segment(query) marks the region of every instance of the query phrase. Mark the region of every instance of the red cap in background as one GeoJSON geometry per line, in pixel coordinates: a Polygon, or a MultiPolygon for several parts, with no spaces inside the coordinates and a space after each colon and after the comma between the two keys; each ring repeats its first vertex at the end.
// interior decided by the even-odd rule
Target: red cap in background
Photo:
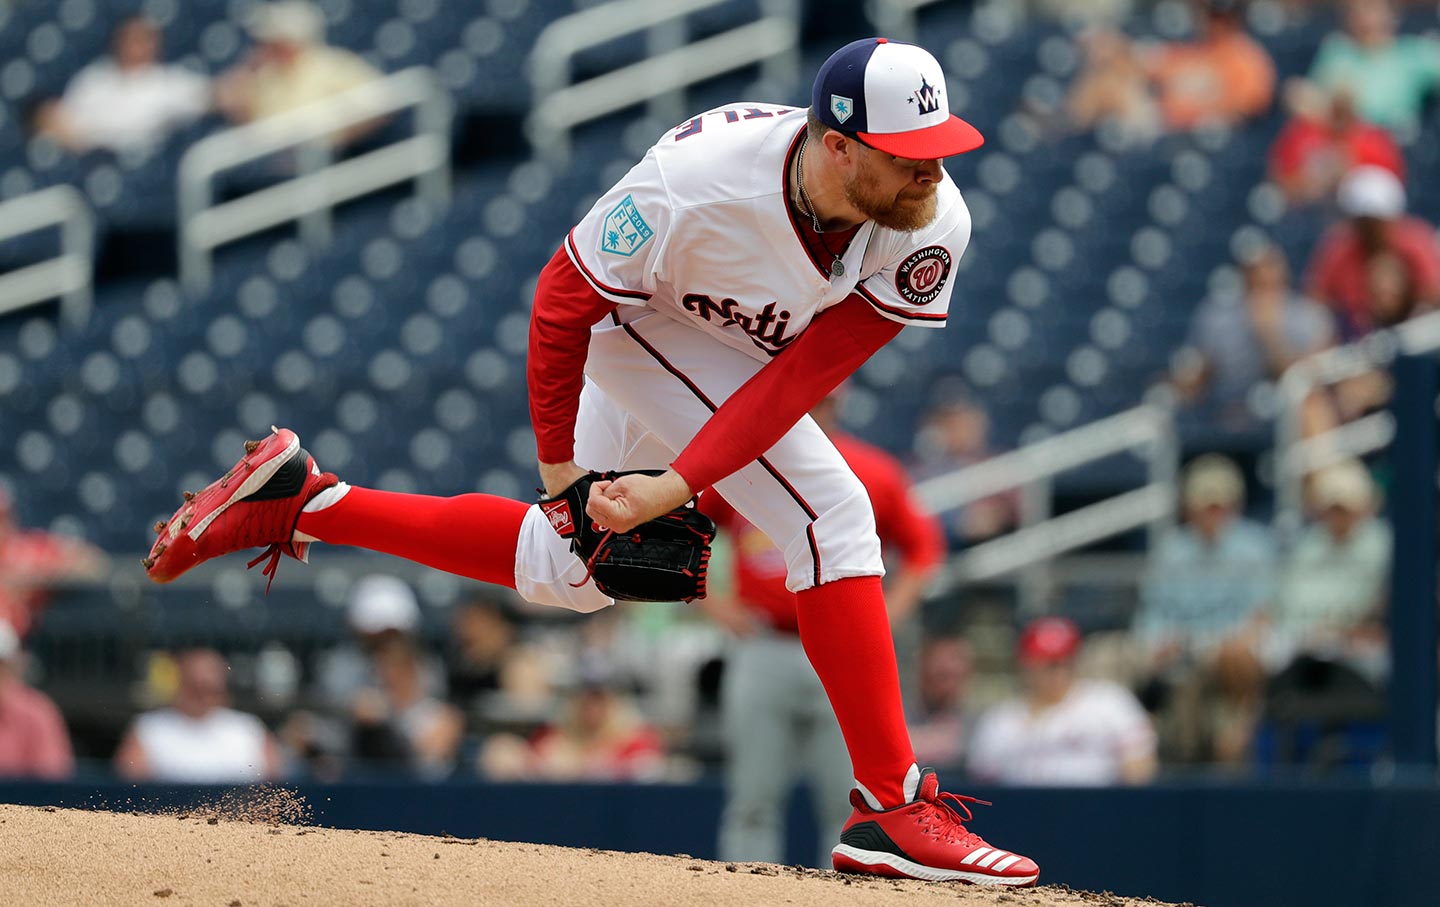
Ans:
{"type": "Polygon", "coordinates": [[[1044,617],[1031,622],[1020,635],[1017,645],[1017,660],[1023,664],[1043,664],[1067,660],[1074,656],[1081,644],[1082,636],[1079,629],[1072,620],[1060,617],[1044,617]]]}

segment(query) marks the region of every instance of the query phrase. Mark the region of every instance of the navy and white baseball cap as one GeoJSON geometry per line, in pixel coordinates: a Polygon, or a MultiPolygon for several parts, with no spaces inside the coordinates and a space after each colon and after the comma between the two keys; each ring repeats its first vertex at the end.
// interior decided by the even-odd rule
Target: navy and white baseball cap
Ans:
{"type": "Polygon", "coordinates": [[[976,128],[949,111],[944,74],[936,58],[920,47],[879,38],[866,38],[849,43],[834,53],[820,68],[812,90],[812,110],[824,126],[858,136],[862,142],[878,150],[909,160],[938,159],[971,151],[983,145],[984,138],[976,128]]]}

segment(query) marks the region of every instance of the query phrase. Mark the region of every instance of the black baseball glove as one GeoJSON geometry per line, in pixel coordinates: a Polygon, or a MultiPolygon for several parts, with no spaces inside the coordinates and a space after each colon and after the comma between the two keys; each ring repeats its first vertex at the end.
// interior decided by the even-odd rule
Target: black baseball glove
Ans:
{"type": "Polygon", "coordinates": [[[662,475],[659,469],[587,473],[555,497],[541,498],[539,505],[557,534],[570,540],[572,552],[585,563],[598,588],[613,599],[629,601],[688,601],[705,596],[710,547],[717,530],[713,521],[696,509],[694,500],[623,533],[599,529],[586,512],[591,484],[629,474],[662,475]]]}

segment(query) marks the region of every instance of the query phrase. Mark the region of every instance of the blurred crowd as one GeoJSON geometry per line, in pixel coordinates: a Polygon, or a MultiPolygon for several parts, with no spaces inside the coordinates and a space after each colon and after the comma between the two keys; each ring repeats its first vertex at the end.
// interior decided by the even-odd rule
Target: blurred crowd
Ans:
{"type": "MultiPolygon", "coordinates": [[[[835,786],[842,807],[850,773],[829,706],[800,646],[782,554],[716,497],[703,503],[721,525],[709,597],[695,605],[623,605],[584,618],[527,605],[504,590],[473,589],[437,626],[409,583],[391,574],[366,575],[353,582],[344,614],[349,638],[299,659],[271,648],[235,687],[225,654],[206,648],[151,653],[131,696],[140,709],[113,750],[112,770],[129,779],[204,782],[297,778],[336,780],[382,773],[433,781],[465,774],[499,780],[675,780],[722,768],[753,805],[736,811],[734,859],[750,859],[779,818],[763,814],[789,775],[835,786]]],[[[843,433],[834,398],[815,412],[870,489],[891,570],[887,583],[914,744],[920,761],[989,781],[1048,784],[1141,783],[1162,766],[1284,764],[1274,749],[1289,728],[1276,703],[1302,697],[1337,721],[1372,722],[1382,713],[1388,650],[1384,616],[1392,543],[1377,484],[1362,461],[1346,461],[1317,473],[1309,486],[1309,521],[1291,545],[1247,513],[1247,476],[1220,453],[1201,455],[1185,468],[1180,488],[1180,521],[1145,554],[1132,620],[1082,628],[1067,616],[1024,619],[1011,603],[998,615],[971,595],[926,597],[945,553],[1003,536],[1018,520],[1007,497],[937,517],[923,511],[898,460],[843,433]],[[1338,684],[1348,692],[1342,701],[1326,699],[1338,684]]],[[[76,769],[65,724],[21,646],[24,629],[44,617],[46,589],[56,582],[99,576],[105,557],[79,544],[0,521],[0,599],[20,622],[0,621],[0,775],[65,778],[76,769]]],[[[969,464],[990,456],[983,408],[970,397],[947,396],[930,410],[910,472],[929,475],[941,463],[969,464]]]]}
{"type": "MultiPolygon", "coordinates": [[[[887,580],[915,747],[920,760],[983,781],[1023,784],[1138,784],[1187,765],[1242,769],[1310,760],[1359,765],[1376,759],[1387,667],[1385,610],[1392,545],[1382,476],[1371,462],[1345,459],[1306,478],[1306,524],[1283,536],[1269,525],[1266,477],[1246,451],[1190,451],[1179,489],[1179,520],[1145,552],[1132,608],[1121,622],[1067,615],[1062,595],[1046,616],[926,597],[945,557],[1013,532],[1022,521],[1019,493],[1001,493],[931,518],[908,486],[1000,456],[982,396],[948,380],[936,385],[911,447],[898,459],[843,434],[844,399],[832,399],[814,414],[867,482],[893,568],[887,580]],[[1343,730],[1315,740],[1314,726],[1343,730]]],[[[131,695],[137,711],[109,753],[88,752],[125,779],[212,782],[308,777],[330,780],[383,772],[430,780],[469,775],[500,780],[662,780],[724,769],[732,792],[723,839],[731,856],[770,852],[779,818],[765,810],[788,765],[818,785],[850,786],[834,722],[798,642],[781,556],[741,518],[712,501],[724,533],[712,569],[714,595],[698,607],[626,605],[583,619],[537,611],[497,592],[471,590],[437,623],[403,579],[381,573],[355,579],[346,610],[348,640],[295,660],[289,683],[236,685],[226,654],[205,647],[153,654],[131,695]]],[[[1030,112],[1050,132],[1102,130],[1126,147],[1144,147],[1173,132],[1244,125],[1281,105],[1289,118],[1269,154],[1269,178],[1294,216],[1328,225],[1305,262],[1290,261],[1279,243],[1258,241],[1239,251],[1235,280],[1197,301],[1189,334],[1156,392],[1210,425],[1240,433],[1272,430],[1274,383],[1298,360],[1440,307],[1440,249],[1435,226],[1408,211],[1409,190],[1440,175],[1406,170],[1405,155],[1440,86],[1440,41],[1401,32],[1387,0],[1348,0],[1305,77],[1277,86],[1274,63],[1248,31],[1244,3],[1207,0],[1196,3],[1192,38],[1142,43],[1122,32],[1129,2],[1029,3],[1034,14],[1081,20],[1083,60],[1062,103],[1030,112]]],[[[363,84],[378,74],[353,53],[326,45],[318,10],[290,0],[257,5],[248,27],[255,49],[238,68],[211,78],[166,63],[158,29],[141,16],[118,25],[110,54],[77,73],[63,94],[34,105],[32,128],[70,151],[135,149],[163,141],[176,126],[211,113],[248,123],[363,84]]],[[[25,531],[0,497],[0,776],[63,779],[77,770],[65,718],[45,691],[44,671],[24,648],[52,585],[107,576],[106,555],[49,533],[25,531]]],[[[1386,405],[1389,379],[1377,372],[1315,390],[1304,404],[1302,430],[1312,438],[1386,405]]]]}
{"type": "MultiPolygon", "coordinates": [[[[213,113],[234,124],[244,124],[292,111],[372,82],[382,74],[354,52],[325,43],[325,18],[320,8],[303,0],[275,0],[255,5],[245,24],[254,47],[236,67],[212,77],[166,61],[159,25],[142,14],[123,19],[113,31],[109,53],[76,73],[59,97],[37,99],[32,105],[31,131],[69,151],[144,152],[165,142],[179,127],[213,113]]],[[[334,145],[344,145],[362,136],[374,123],[333,137],[334,145]]]]}

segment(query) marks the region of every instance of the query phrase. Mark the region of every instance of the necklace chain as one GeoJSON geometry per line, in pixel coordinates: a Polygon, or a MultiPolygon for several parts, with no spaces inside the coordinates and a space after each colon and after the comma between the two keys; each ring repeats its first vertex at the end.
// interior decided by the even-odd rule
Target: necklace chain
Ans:
{"type": "Polygon", "coordinates": [[[833,257],[829,268],[832,278],[839,277],[845,273],[845,269],[842,259],[842,254],[832,251],[824,238],[824,231],[818,218],[815,207],[808,194],[803,181],[803,166],[805,150],[808,144],[808,130],[802,141],[796,156],[796,180],[799,193],[812,222],[812,227],[822,248],[833,257]]]}
{"type": "Polygon", "coordinates": [[[817,215],[815,207],[808,194],[803,179],[803,168],[804,154],[808,144],[808,131],[803,139],[797,154],[797,171],[796,176],[798,189],[802,200],[812,221],[812,227],[817,234],[824,233],[817,215]]]}

